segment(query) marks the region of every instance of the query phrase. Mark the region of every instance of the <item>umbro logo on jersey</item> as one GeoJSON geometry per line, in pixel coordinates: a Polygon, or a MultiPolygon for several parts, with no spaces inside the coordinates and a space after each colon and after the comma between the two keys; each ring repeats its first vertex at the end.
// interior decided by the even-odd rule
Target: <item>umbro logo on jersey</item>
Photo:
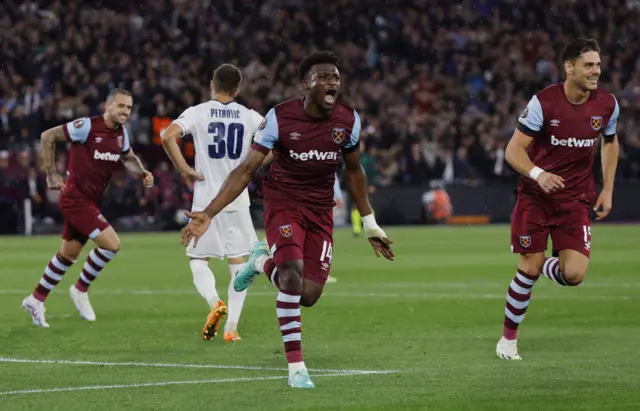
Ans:
{"type": "Polygon", "coordinates": [[[559,120],[555,119],[554,119],[550,121],[550,126],[557,127],[559,126],[560,122],[559,120]]]}
{"type": "Polygon", "coordinates": [[[298,140],[301,135],[302,134],[295,132],[291,132],[293,133],[289,133],[289,135],[292,140],[298,140]]]}

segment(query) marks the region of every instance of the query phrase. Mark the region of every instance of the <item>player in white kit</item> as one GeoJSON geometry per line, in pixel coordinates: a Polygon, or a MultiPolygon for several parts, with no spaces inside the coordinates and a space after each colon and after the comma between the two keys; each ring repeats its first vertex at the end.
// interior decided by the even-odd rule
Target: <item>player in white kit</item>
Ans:
{"type": "MultiPolygon", "coordinates": [[[[238,68],[229,64],[223,64],[214,71],[211,87],[212,100],[186,109],[162,134],[163,145],[168,155],[182,175],[195,183],[192,211],[203,211],[215,196],[232,170],[237,167],[250,148],[252,139],[263,119],[259,113],[235,102],[242,79],[242,74],[238,68]],[[193,137],[195,150],[195,170],[189,166],[181,153],[176,139],[188,134],[193,137]]],[[[215,278],[208,264],[209,258],[227,259],[231,276],[228,290],[229,316],[225,326],[224,341],[229,342],[240,340],[237,326],[247,291],[235,292],[233,285],[235,277],[245,262],[244,256],[249,255],[253,243],[257,241],[249,210],[250,203],[248,191],[246,189],[238,198],[228,205],[212,223],[207,231],[199,240],[196,247],[192,241],[187,248],[194,284],[202,297],[207,301],[211,309],[202,332],[204,340],[209,340],[217,334],[220,323],[227,312],[227,307],[216,291],[215,278]]]]}

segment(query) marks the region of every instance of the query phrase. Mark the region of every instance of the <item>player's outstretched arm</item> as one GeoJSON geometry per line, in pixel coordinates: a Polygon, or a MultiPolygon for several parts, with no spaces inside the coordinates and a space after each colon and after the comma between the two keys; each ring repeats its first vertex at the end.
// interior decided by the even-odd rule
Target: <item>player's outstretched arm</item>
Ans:
{"type": "Polygon", "coordinates": [[[135,154],[131,148],[122,156],[122,162],[125,168],[129,174],[136,178],[141,179],[146,187],[151,187],[154,183],[154,178],[151,172],[147,171],[140,160],[135,154]]]}
{"type": "Polygon", "coordinates": [[[551,193],[564,188],[564,179],[561,177],[543,170],[535,165],[530,159],[526,150],[534,139],[517,129],[509,142],[505,151],[505,157],[507,162],[517,171],[521,174],[536,180],[545,193],[551,193]]]}
{"type": "Polygon", "coordinates": [[[183,156],[177,141],[182,137],[184,132],[181,126],[175,123],[171,123],[167,129],[161,134],[161,138],[162,144],[168,156],[171,160],[175,167],[180,173],[184,177],[192,181],[199,181],[204,180],[204,176],[196,171],[191,167],[188,164],[183,156]]]}
{"type": "Polygon", "coordinates": [[[46,174],[47,185],[49,189],[58,190],[64,190],[65,185],[62,177],[56,172],[54,163],[55,155],[55,146],[57,142],[61,142],[67,140],[63,129],[64,125],[60,125],[49,129],[45,131],[41,134],[41,148],[43,163],[43,167],[46,174]]]}
{"type": "Polygon", "coordinates": [[[368,187],[365,173],[360,162],[360,150],[358,149],[344,153],[345,169],[345,177],[347,188],[358,210],[361,215],[365,233],[377,257],[381,254],[386,258],[390,260],[394,259],[395,255],[391,247],[392,241],[388,239],[384,231],[380,228],[375,220],[369,200],[368,195],[368,187]]]}

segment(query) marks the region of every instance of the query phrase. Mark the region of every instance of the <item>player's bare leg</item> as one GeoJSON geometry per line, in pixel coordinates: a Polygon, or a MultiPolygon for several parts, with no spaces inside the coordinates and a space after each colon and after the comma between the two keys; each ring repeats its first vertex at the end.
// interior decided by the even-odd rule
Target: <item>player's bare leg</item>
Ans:
{"type": "Polygon", "coordinates": [[[320,298],[323,292],[324,285],[307,279],[308,278],[303,278],[303,289],[301,299],[301,305],[305,307],[310,307],[316,304],[320,298]]]}
{"type": "Polygon", "coordinates": [[[199,293],[206,301],[210,309],[210,311],[206,319],[205,324],[202,330],[202,335],[204,340],[210,340],[217,335],[220,324],[227,312],[227,307],[220,298],[217,292],[216,287],[215,277],[209,266],[209,258],[198,258],[190,257],[190,266],[192,273],[194,285],[199,293]]]}
{"type": "Polygon", "coordinates": [[[236,291],[234,288],[235,279],[245,264],[245,261],[243,257],[237,257],[235,258],[228,258],[229,269],[231,276],[228,291],[228,297],[229,313],[227,321],[225,325],[224,339],[225,343],[234,342],[241,340],[240,336],[237,329],[238,324],[247,292],[246,290],[240,291],[236,291]]]}
{"type": "Polygon", "coordinates": [[[531,297],[532,288],[539,277],[541,269],[545,261],[544,252],[539,253],[521,254],[517,272],[508,289],[507,296],[503,334],[496,347],[496,352],[499,358],[510,360],[521,360],[517,346],[517,334],[518,328],[524,319],[531,297]]]}
{"type": "Polygon", "coordinates": [[[120,241],[118,236],[113,227],[109,226],[93,239],[97,246],[88,255],[79,279],[75,284],[70,287],[70,295],[81,317],[88,321],[95,321],[96,317],[88,296],[88,289],[100,274],[105,267],[116,255],[120,246],[120,241]]]}
{"type": "Polygon", "coordinates": [[[55,288],[71,265],[73,265],[82,251],[84,244],[76,240],[64,240],[63,238],[59,251],[49,262],[39,283],[32,294],[26,297],[23,301],[21,307],[30,314],[34,325],[41,327],[50,327],[45,318],[45,308],[44,303],[50,292],[55,288]]]}

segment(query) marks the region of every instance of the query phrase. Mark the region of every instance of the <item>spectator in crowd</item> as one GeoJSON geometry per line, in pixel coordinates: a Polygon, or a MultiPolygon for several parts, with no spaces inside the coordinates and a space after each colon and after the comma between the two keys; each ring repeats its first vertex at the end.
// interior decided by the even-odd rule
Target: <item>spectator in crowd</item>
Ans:
{"type": "MultiPolygon", "coordinates": [[[[635,1],[555,0],[548,2],[529,0],[399,0],[395,2],[263,0],[141,0],[137,1],[109,0],[90,2],[50,0],[4,0],[0,24],[0,149],[15,153],[26,147],[35,147],[42,130],[80,116],[99,114],[109,88],[122,87],[133,91],[135,105],[130,124],[132,144],[153,168],[165,159],[157,137],[168,121],[191,105],[209,98],[207,84],[212,68],[224,61],[242,66],[245,79],[240,101],[263,114],[278,101],[300,95],[295,81],[297,64],[313,48],[330,48],[340,55],[345,87],[342,98],[360,112],[363,124],[362,137],[375,166],[375,185],[415,184],[426,185],[431,181],[502,180],[516,177],[504,162],[504,147],[528,98],[545,86],[562,80],[558,53],[570,39],[581,35],[596,38],[602,47],[603,74],[599,85],[617,96],[621,109],[618,133],[621,146],[620,178],[640,178],[640,145],[638,133],[640,114],[640,12],[635,1]]],[[[157,184],[142,208],[163,213],[180,206],[183,182],[162,164],[158,169],[157,184]]],[[[24,172],[14,178],[25,180],[30,174],[24,172]]],[[[16,163],[15,154],[10,154],[10,164],[16,163]]]]}

